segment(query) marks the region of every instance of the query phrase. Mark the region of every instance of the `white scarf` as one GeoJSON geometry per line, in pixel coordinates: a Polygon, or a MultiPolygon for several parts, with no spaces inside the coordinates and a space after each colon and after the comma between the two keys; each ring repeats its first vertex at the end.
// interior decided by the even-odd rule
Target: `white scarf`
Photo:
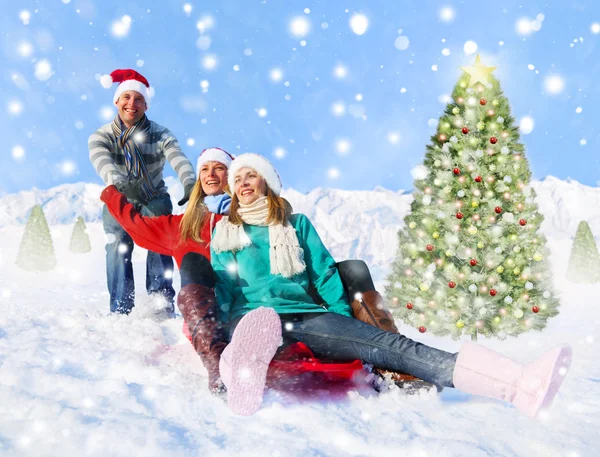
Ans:
{"type": "MultiPolygon", "coordinates": [[[[279,275],[289,278],[306,270],[306,266],[303,256],[303,250],[300,246],[294,227],[287,221],[283,224],[271,224],[267,222],[269,209],[267,197],[261,197],[249,205],[240,204],[239,214],[244,222],[249,225],[269,226],[269,242],[270,274],[279,275]]],[[[229,218],[225,215],[216,225],[214,236],[211,241],[212,249],[217,253],[228,251],[236,252],[251,244],[251,240],[245,232],[242,225],[235,225],[229,222],[229,218]]]]}

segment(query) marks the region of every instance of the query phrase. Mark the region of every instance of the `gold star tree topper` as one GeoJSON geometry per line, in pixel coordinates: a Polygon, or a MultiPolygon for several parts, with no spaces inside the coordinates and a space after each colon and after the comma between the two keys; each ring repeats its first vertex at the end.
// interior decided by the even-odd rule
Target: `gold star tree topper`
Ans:
{"type": "Polygon", "coordinates": [[[483,84],[484,86],[488,83],[488,79],[492,71],[493,71],[498,67],[487,67],[480,62],[480,55],[478,54],[474,65],[469,67],[459,67],[470,76],[469,83],[469,88],[479,83],[483,84]]]}

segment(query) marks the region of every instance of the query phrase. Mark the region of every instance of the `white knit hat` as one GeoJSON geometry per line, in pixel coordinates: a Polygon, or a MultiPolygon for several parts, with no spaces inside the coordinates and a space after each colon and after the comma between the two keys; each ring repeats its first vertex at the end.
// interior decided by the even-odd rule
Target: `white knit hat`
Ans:
{"type": "Polygon", "coordinates": [[[197,177],[200,175],[200,170],[203,164],[213,161],[221,163],[229,168],[231,164],[234,159],[234,157],[226,151],[222,149],[211,147],[203,150],[200,154],[198,158],[196,170],[197,177]]]}
{"type": "Polygon", "coordinates": [[[154,94],[154,89],[150,87],[149,83],[145,77],[136,71],[131,69],[119,69],[114,71],[109,75],[103,75],[100,79],[101,84],[104,88],[108,89],[116,82],[120,83],[116,90],[113,98],[113,102],[116,103],[121,94],[127,91],[132,90],[142,94],[148,107],[150,105],[150,101],[154,94]]]}
{"type": "Polygon", "coordinates": [[[228,171],[228,183],[231,190],[234,190],[235,175],[239,170],[245,167],[251,168],[257,171],[265,180],[268,186],[276,195],[280,195],[282,188],[282,183],[280,178],[272,164],[264,157],[258,154],[252,153],[245,153],[237,156],[232,162],[228,171]]]}

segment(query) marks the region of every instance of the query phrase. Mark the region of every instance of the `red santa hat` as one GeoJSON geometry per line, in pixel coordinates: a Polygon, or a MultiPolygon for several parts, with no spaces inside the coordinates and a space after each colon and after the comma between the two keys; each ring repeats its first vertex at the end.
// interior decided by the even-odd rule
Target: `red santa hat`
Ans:
{"type": "Polygon", "coordinates": [[[113,102],[116,102],[122,93],[132,90],[141,94],[144,98],[147,105],[150,106],[150,101],[154,94],[154,89],[150,87],[149,83],[145,77],[133,69],[117,69],[110,74],[101,76],[100,81],[104,88],[109,89],[113,83],[119,83],[113,98],[113,102]]]}
{"type": "Polygon", "coordinates": [[[280,195],[282,188],[282,182],[277,172],[272,164],[264,157],[258,154],[252,153],[243,153],[245,154],[238,155],[232,163],[228,171],[228,185],[233,192],[235,180],[235,174],[241,169],[246,167],[251,168],[258,172],[265,180],[268,186],[276,195],[280,195]]]}
{"type": "Polygon", "coordinates": [[[213,161],[221,163],[229,168],[231,164],[234,159],[234,157],[226,151],[220,148],[211,147],[203,150],[199,156],[197,163],[196,173],[199,177],[202,165],[208,162],[213,161]]]}

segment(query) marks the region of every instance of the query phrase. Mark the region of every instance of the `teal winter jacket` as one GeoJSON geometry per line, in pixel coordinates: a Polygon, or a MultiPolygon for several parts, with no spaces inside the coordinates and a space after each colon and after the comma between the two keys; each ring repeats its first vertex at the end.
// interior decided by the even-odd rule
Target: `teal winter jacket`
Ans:
{"type": "Polygon", "coordinates": [[[211,260],[216,276],[215,292],[219,308],[219,317],[221,321],[227,321],[242,316],[252,310],[262,306],[273,307],[279,314],[294,313],[335,312],[351,317],[352,313],[334,260],[323,244],[314,227],[304,214],[295,214],[289,217],[290,224],[296,229],[300,247],[304,250],[305,271],[290,278],[270,274],[269,243],[269,230],[267,226],[243,225],[244,230],[250,239],[252,244],[236,252],[228,251],[217,253],[211,249],[211,260]],[[308,293],[309,282],[313,284],[325,303],[317,305],[308,293]]]}

